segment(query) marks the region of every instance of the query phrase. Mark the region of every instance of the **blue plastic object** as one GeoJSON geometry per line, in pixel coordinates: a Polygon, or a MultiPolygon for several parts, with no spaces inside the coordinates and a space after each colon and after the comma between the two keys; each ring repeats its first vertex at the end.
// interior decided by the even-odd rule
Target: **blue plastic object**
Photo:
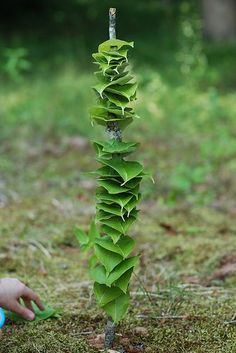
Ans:
{"type": "Polygon", "coordinates": [[[5,314],[2,308],[0,308],[0,329],[4,326],[5,322],[5,314]]]}

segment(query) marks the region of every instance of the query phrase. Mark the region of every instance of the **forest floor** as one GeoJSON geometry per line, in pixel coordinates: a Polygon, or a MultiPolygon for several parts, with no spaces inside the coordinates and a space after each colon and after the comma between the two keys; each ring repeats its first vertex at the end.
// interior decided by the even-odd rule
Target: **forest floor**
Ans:
{"type": "MultiPolygon", "coordinates": [[[[188,80],[180,75],[179,80],[168,80],[154,68],[136,68],[140,85],[136,109],[141,118],[128,131],[125,139],[140,142],[141,146],[134,158],[143,162],[150,169],[156,182],[144,181],[142,187],[143,198],[140,207],[140,217],[130,232],[137,242],[136,252],[142,257],[131,284],[131,305],[127,316],[116,329],[116,351],[131,353],[231,353],[236,351],[236,220],[236,131],[235,118],[236,110],[235,77],[233,73],[235,56],[230,55],[232,63],[219,55],[219,67],[209,67],[200,85],[194,81],[194,72],[188,80]]],[[[57,353],[98,352],[102,345],[105,318],[92,296],[92,287],[87,270],[87,254],[81,253],[73,233],[74,225],[87,229],[95,212],[94,197],[96,181],[83,172],[94,170],[96,165],[89,137],[101,138],[101,130],[91,129],[87,112],[91,102],[90,88],[93,82],[91,72],[85,74],[78,71],[75,65],[68,64],[58,72],[27,79],[21,83],[0,85],[0,111],[1,115],[0,148],[0,277],[17,277],[29,285],[40,294],[43,300],[58,310],[62,316],[34,323],[14,323],[9,321],[0,333],[0,353],[57,353]]]]}
{"type": "MultiPolygon", "coordinates": [[[[86,254],[80,252],[78,245],[73,235],[73,228],[76,223],[86,229],[94,213],[94,201],[95,181],[80,173],[95,167],[94,154],[87,139],[78,136],[52,144],[31,148],[26,142],[20,141],[24,146],[24,159],[17,158],[20,148],[19,141],[14,142],[19,151],[9,146],[8,157],[9,164],[2,176],[1,208],[0,215],[1,232],[0,251],[0,275],[18,277],[35,289],[47,303],[59,310],[61,317],[35,323],[23,323],[19,324],[8,322],[1,333],[0,353],[12,353],[97,352],[101,345],[105,318],[97,306],[91,293],[93,284],[88,279],[86,254]]],[[[123,352],[163,352],[167,353],[188,352],[200,353],[232,352],[236,350],[236,329],[234,323],[230,323],[236,312],[236,280],[235,276],[236,264],[236,209],[228,198],[227,206],[211,204],[206,206],[181,202],[170,205],[165,204],[153,196],[145,195],[141,205],[141,217],[133,228],[132,233],[137,241],[137,251],[142,256],[131,286],[132,299],[128,315],[117,328],[117,347],[124,346],[123,352]]],[[[147,165],[154,163],[155,152],[158,147],[153,143],[153,150],[145,161],[147,165]]],[[[143,189],[148,188],[149,182],[145,180],[143,189]]],[[[158,183],[154,187],[158,195],[158,183]]],[[[141,147],[141,155],[145,152],[141,147]]]]}

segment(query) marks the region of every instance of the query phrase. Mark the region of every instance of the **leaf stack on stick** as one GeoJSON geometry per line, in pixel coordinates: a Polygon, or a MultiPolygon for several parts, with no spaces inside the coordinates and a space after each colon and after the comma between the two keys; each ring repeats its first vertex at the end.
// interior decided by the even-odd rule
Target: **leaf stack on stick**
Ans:
{"type": "MultiPolygon", "coordinates": [[[[134,268],[138,261],[138,256],[131,256],[135,243],[129,234],[129,230],[138,215],[137,205],[140,200],[140,182],[145,174],[143,166],[139,162],[130,160],[129,155],[136,150],[138,144],[134,142],[128,142],[122,141],[122,132],[137,116],[134,111],[132,102],[136,99],[137,84],[129,69],[128,58],[128,50],[134,46],[134,42],[128,42],[112,38],[99,45],[98,50],[93,56],[98,69],[95,73],[98,82],[93,88],[96,94],[97,102],[91,110],[92,123],[96,123],[105,127],[109,137],[108,141],[93,141],[100,167],[93,174],[97,175],[96,210],[96,220],[92,224],[88,235],[79,229],[75,231],[83,249],[87,249],[92,247],[94,251],[90,261],[90,274],[94,284],[94,291],[98,304],[108,315],[116,323],[122,319],[127,311],[130,299],[129,290],[130,279],[134,268]]],[[[111,8],[110,10],[110,33],[114,34],[114,26],[112,29],[111,8]]]]}

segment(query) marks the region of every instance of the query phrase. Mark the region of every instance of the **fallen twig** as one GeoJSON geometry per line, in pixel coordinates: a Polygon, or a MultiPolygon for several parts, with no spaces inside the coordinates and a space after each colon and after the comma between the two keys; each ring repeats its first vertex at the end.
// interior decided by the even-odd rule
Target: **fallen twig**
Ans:
{"type": "Polygon", "coordinates": [[[230,318],[232,319],[227,321],[227,319],[224,323],[225,325],[232,324],[230,325],[235,325],[236,323],[236,314],[234,314],[232,318],[230,318]]]}
{"type": "Polygon", "coordinates": [[[160,321],[163,320],[187,320],[191,318],[191,319],[196,318],[202,318],[202,316],[198,315],[193,315],[195,316],[189,315],[174,315],[156,316],[151,316],[143,314],[139,314],[135,316],[138,318],[151,319],[160,321]]]}
{"type": "Polygon", "coordinates": [[[69,334],[73,336],[82,335],[89,335],[94,334],[94,331],[81,331],[83,332],[73,333],[69,334]]]}
{"type": "Polygon", "coordinates": [[[228,321],[224,321],[224,324],[227,325],[236,325],[236,320],[232,320],[228,321]]]}
{"type": "Polygon", "coordinates": [[[157,298],[161,298],[159,297],[163,298],[163,295],[150,292],[146,291],[146,292],[137,291],[139,292],[130,292],[131,296],[147,296],[157,298]]]}
{"type": "Polygon", "coordinates": [[[39,242],[35,240],[29,240],[29,243],[40,250],[41,250],[41,251],[47,258],[51,259],[52,257],[49,251],[39,242]]]}

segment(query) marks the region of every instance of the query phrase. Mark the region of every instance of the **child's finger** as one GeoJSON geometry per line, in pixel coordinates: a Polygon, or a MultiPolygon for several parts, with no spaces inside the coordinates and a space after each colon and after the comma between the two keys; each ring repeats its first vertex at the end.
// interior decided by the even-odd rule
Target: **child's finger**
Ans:
{"type": "Polygon", "coordinates": [[[16,301],[13,305],[12,304],[11,310],[23,317],[24,319],[32,321],[33,319],[34,321],[35,316],[34,312],[25,307],[21,305],[16,301]]]}
{"type": "Polygon", "coordinates": [[[34,312],[33,306],[32,305],[31,300],[28,299],[23,297],[24,298],[22,298],[26,307],[33,312],[34,312]]]}
{"type": "Polygon", "coordinates": [[[27,287],[24,288],[24,292],[22,296],[23,297],[24,297],[30,300],[33,300],[39,308],[41,311],[45,310],[44,306],[41,301],[38,295],[29,288],[27,287]]]}

